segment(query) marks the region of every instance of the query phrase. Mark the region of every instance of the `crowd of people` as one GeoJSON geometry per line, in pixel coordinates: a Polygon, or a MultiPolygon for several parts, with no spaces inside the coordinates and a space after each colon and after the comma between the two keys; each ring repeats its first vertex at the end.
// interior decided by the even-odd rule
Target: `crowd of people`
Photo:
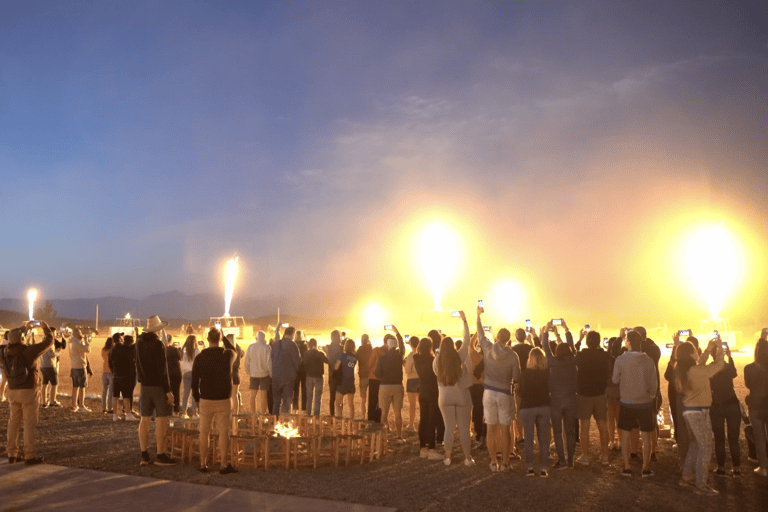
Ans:
{"type": "MultiPolygon", "coordinates": [[[[474,333],[463,311],[458,313],[464,332],[455,339],[434,329],[421,338],[413,336],[406,341],[394,325],[388,326],[381,345],[374,347],[368,335],[362,334],[359,345],[342,331],[331,331],[329,344],[322,346],[292,326],[278,324],[272,340],[261,330],[245,351],[217,328],[208,329],[206,346],[188,326],[184,345],[175,344],[158,315],[150,318],[142,333],[119,333],[110,337],[102,350],[102,411],[117,421],[139,421],[140,465],[173,465],[179,463],[167,455],[165,443],[169,417],[199,417],[201,472],[208,472],[209,434],[213,425],[219,429],[218,446],[222,475],[237,472],[228,461],[229,417],[240,409],[239,368],[241,359],[248,378],[250,413],[321,415],[324,386],[329,386],[328,414],[385,423],[395,443],[404,443],[403,430],[418,430],[419,456],[451,465],[456,433],[464,466],[475,465],[472,450],[487,448],[491,472],[511,471],[513,461],[524,459],[526,476],[549,477],[549,470],[569,470],[580,464],[609,465],[611,452],[621,452],[621,477],[633,477],[632,462],[641,462],[640,477],[653,477],[661,407],[661,350],[641,326],[623,329],[605,343],[594,329],[579,329],[577,342],[564,319],[553,319],[538,330],[500,328],[490,340],[482,321],[483,309],[478,306],[474,333]],[[149,453],[150,426],[154,418],[157,454],[153,460],[149,453]],[[591,451],[590,432],[593,418],[600,441],[595,454],[591,451]],[[140,383],[138,413],[132,408],[135,384],[140,383]],[[402,418],[407,395],[408,422],[402,418]],[[359,398],[363,411],[356,410],[355,397],[359,398]],[[556,458],[550,464],[551,440],[556,458]]],[[[755,347],[754,360],[744,368],[748,414],[744,414],[733,385],[737,374],[728,346],[715,337],[701,349],[697,337],[675,335],[664,378],[668,383],[668,397],[681,473],[679,485],[702,495],[717,495],[708,478],[741,475],[741,432],[744,419],[756,476],[767,477],[766,432],[768,421],[768,334],[764,329],[755,347]],[[716,470],[709,472],[714,444],[716,470]],[[730,453],[731,469],[726,469],[726,445],[730,453]]],[[[32,322],[4,333],[0,356],[3,383],[11,406],[7,449],[9,462],[40,463],[34,444],[38,407],[60,407],[57,397],[59,357],[68,348],[71,362],[72,410],[88,413],[84,400],[90,369],[91,339],[76,328],[64,336],[41,321],[42,341],[35,341],[32,322]],[[20,457],[19,432],[24,423],[24,457],[20,457]]]]}

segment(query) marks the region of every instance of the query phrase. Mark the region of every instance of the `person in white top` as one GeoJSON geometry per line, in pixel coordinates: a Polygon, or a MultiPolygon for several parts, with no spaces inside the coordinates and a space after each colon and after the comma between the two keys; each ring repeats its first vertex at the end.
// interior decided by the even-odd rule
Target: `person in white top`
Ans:
{"type": "Polygon", "coordinates": [[[188,335],[182,348],[181,365],[183,388],[181,400],[180,416],[184,416],[191,417],[197,414],[196,408],[194,400],[190,400],[191,393],[192,373],[192,368],[195,357],[200,353],[198,346],[197,340],[195,335],[188,335]]]}
{"type": "Polygon", "coordinates": [[[271,348],[266,342],[266,334],[262,331],[258,331],[256,341],[249,346],[246,352],[245,359],[245,369],[250,378],[250,383],[249,387],[251,391],[250,400],[250,408],[253,413],[257,413],[264,414],[268,412],[267,405],[267,393],[271,386],[271,371],[272,365],[271,352],[271,348]],[[258,402],[258,409],[256,405],[258,402]]]}
{"type": "Polygon", "coordinates": [[[407,340],[411,349],[405,361],[406,389],[409,405],[409,423],[405,429],[409,431],[417,431],[418,427],[415,417],[416,415],[416,407],[418,403],[419,391],[419,377],[415,367],[413,357],[419,342],[419,337],[414,337],[407,340]]]}

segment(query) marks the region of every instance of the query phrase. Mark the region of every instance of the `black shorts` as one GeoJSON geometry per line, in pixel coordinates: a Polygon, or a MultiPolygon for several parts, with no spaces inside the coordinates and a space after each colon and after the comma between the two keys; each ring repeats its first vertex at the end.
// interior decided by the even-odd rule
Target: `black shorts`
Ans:
{"type": "Polygon", "coordinates": [[[132,399],[135,386],[135,379],[128,377],[115,377],[113,387],[113,397],[116,398],[125,398],[132,399]]]}
{"type": "Polygon", "coordinates": [[[270,375],[265,377],[258,378],[250,377],[249,389],[253,390],[257,390],[268,391],[271,386],[271,379],[270,375]]]}
{"type": "Polygon", "coordinates": [[[637,407],[633,406],[628,406],[623,403],[620,403],[618,422],[618,429],[626,431],[630,431],[636,428],[643,432],[653,432],[656,428],[656,415],[654,401],[637,407]]]}
{"type": "Polygon", "coordinates": [[[58,378],[57,371],[52,367],[44,367],[40,369],[42,377],[42,384],[44,385],[49,384],[54,385],[58,385],[58,378]]]}

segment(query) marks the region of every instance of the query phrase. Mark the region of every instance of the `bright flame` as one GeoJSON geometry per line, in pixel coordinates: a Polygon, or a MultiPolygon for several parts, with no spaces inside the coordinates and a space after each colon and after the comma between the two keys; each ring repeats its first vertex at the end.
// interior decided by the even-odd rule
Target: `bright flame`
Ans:
{"type": "Polygon", "coordinates": [[[238,264],[239,256],[228,260],[226,264],[225,271],[225,311],[224,316],[228,318],[230,309],[231,301],[234,289],[234,286],[238,270],[238,264]]]}
{"type": "Polygon", "coordinates": [[[37,297],[37,290],[33,289],[30,289],[27,296],[29,303],[29,320],[33,320],[34,307],[34,303],[37,297]]]}
{"type": "Polygon", "coordinates": [[[524,298],[523,292],[520,286],[516,283],[512,281],[502,281],[495,286],[493,293],[493,298],[492,309],[498,311],[505,321],[511,321],[519,314],[524,298]]]}
{"type": "Polygon", "coordinates": [[[292,423],[289,422],[285,423],[278,423],[274,427],[273,431],[275,435],[280,436],[286,438],[298,437],[299,435],[298,429],[294,427],[292,423]]]}
{"type": "Polygon", "coordinates": [[[377,303],[371,303],[363,310],[363,317],[365,326],[367,330],[381,329],[385,322],[385,312],[377,303]]]}
{"type": "Polygon", "coordinates": [[[454,232],[444,224],[432,223],[420,234],[420,256],[421,270],[434,299],[435,310],[441,310],[440,302],[447,284],[458,266],[459,260],[459,248],[457,238],[454,232]]]}
{"type": "Polygon", "coordinates": [[[125,318],[126,319],[131,319],[131,317],[130,313],[126,313],[125,318]]]}
{"type": "Polygon", "coordinates": [[[729,293],[733,291],[740,261],[734,241],[724,227],[724,222],[718,225],[704,228],[695,233],[689,242],[686,252],[687,268],[695,286],[701,294],[708,308],[712,319],[718,318],[724,302],[729,293]]]}

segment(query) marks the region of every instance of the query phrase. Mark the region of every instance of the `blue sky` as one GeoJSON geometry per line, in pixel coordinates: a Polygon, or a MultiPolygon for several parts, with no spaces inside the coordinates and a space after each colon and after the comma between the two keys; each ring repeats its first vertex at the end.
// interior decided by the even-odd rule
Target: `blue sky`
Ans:
{"type": "MultiPolygon", "coordinates": [[[[50,297],[140,296],[175,289],[190,293],[220,290],[219,265],[234,252],[241,256],[243,294],[255,296],[295,289],[376,288],[385,293],[411,285],[405,273],[391,270],[410,247],[401,226],[432,211],[448,211],[478,237],[466,244],[484,256],[468,263],[542,275],[543,283],[609,294],[633,284],[630,238],[649,244],[659,221],[679,213],[714,220],[726,215],[763,243],[768,235],[764,212],[768,156],[768,15],[758,2],[648,2],[621,6],[605,2],[3,2],[0,17],[0,174],[3,197],[3,240],[17,242],[17,251],[4,244],[0,297],[17,297],[33,284],[50,297]]],[[[754,266],[766,282],[765,258],[754,266]]]]}

